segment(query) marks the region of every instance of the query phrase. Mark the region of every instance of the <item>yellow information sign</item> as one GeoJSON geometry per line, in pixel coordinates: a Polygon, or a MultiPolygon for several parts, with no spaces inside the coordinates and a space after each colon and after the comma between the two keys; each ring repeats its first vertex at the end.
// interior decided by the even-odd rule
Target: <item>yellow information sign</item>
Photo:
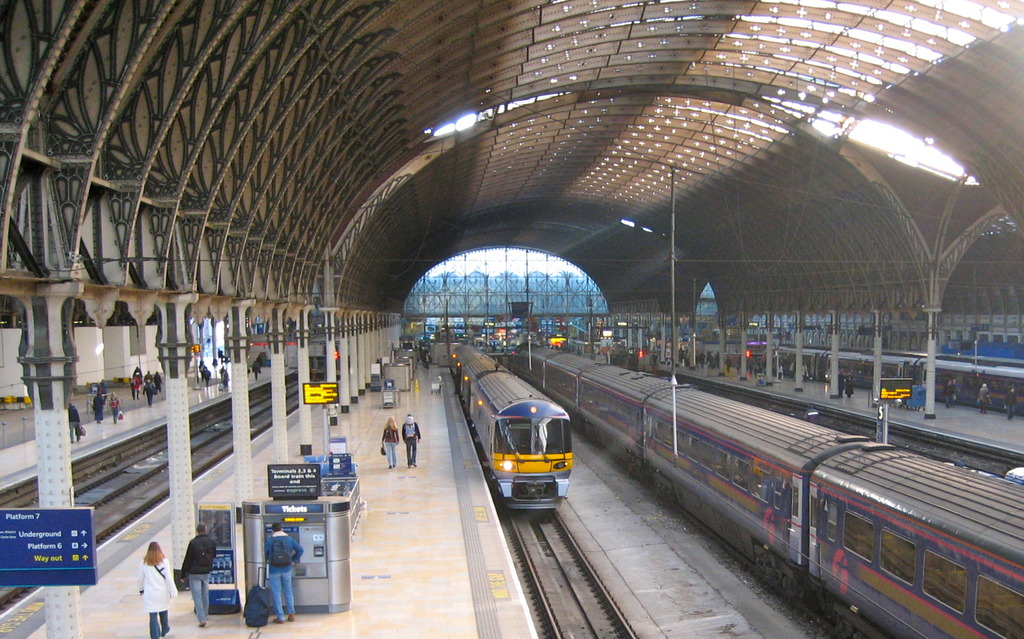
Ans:
{"type": "Polygon", "coordinates": [[[339,385],[336,383],[303,383],[303,403],[307,405],[334,404],[339,403],[339,385]]]}

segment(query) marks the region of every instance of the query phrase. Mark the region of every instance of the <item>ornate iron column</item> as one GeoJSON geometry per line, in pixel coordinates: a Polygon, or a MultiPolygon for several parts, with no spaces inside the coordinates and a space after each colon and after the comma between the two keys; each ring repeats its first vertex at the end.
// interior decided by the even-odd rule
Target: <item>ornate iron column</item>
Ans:
{"type": "Polygon", "coordinates": [[[271,312],[270,330],[268,334],[271,346],[271,364],[273,455],[274,462],[280,464],[288,462],[289,456],[288,433],[288,422],[286,404],[284,345],[285,334],[282,315],[282,309],[275,305],[271,312]]]}
{"type": "MultiPolygon", "coordinates": [[[[310,383],[309,351],[308,344],[309,337],[308,324],[308,314],[312,307],[299,307],[296,317],[296,327],[295,332],[297,348],[297,369],[300,398],[303,383],[310,383]]],[[[312,407],[300,401],[298,406],[299,428],[299,444],[300,454],[312,454],[312,407]]]]}
{"type": "Polygon", "coordinates": [[[172,530],[172,562],[181,562],[188,543],[194,532],[194,499],[191,455],[187,368],[190,357],[186,326],[186,307],[199,299],[197,293],[171,295],[156,305],[162,319],[157,340],[160,361],[164,371],[167,415],[168,469],[172,530]]]}
{"type": "MultiPolygon", "coordinates": [[[[38,457],[38,478],[39,506],[45,508],[69,508],[74,506],[74,491],[71,472],[71,448],[67,410],[72,384],[75,378],[77,357],[70,320],[70,312],[74,297],[80,295],[83,288],[79,282],[42,285],[20,299],[26,308],[25,332],[27,346],[18,360],[23,365],[24,379],[32,398],[38,457]]],[[[48,637],[80,638],[84,635],[81,624],[80,589],[76,586],[57,586],[45,588],[45,616],[48,637]]]]}
{"type": "Polygon", "coordinates": [[[253,299],[235,300],[228,311],[228,331],[225,336],[231,361],[233,452],[235,460],[234,472],[236,503],[240,504],[253,498],[254,489],[253,482],[254,473],[252,455],[247,361],[248,357],[247,312],[255,303],[253,299]]]}
{"type": "Polygon", "coordinates": [[[837,399],[840,397],[839,380],[839,316],[837,311],[831,311],[830,326],[829,324],[831,347],[829,393],[830,399],[837,399]]]}

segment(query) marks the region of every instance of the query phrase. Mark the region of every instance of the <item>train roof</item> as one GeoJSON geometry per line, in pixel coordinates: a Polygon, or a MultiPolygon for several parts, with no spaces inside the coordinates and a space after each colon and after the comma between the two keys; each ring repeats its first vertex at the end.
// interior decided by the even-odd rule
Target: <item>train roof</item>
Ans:
{"type": "Polygon", "coordinates": [[[873,507],[887,510],[898,518],[911,519],[925,526],[964,540],[972,545],[1005,558],[1024,568],[1024,487],[1000,478],[991,477],[902,450],[877,449],[845,452],[824,461],[814,472],[815,479],[873,507]]]}
{"type": "Polygon", "coordinates": [[[507,417],[550,417],[567,419],[568,416],[564,408],[524,381],[504,368],[499,366],[495,360],[472,346],[460,346],[457,350],[464,374],[474,380],[478,387],[492,402],[499,415],[507,417]]]}
{"type": "MultiPolygon", "coordinates": [[[[708,431],[727,445],[751,451],[756,456],[781,461],[795,471],[824,451],[852,441],[868,441],[863,437],[855,437],[794,417],[777,413],[703,392],[682,384],[676,388],[676,414],[679,419],[708,431]]],[[[670,381],[645,373],[639,373],[612,366],[587,368],[582,374],[583,379],[611,389],[637,403],[645,402],[650,410],[660,413],[670,420],[672,413],[672,389],[670,381]]]]}

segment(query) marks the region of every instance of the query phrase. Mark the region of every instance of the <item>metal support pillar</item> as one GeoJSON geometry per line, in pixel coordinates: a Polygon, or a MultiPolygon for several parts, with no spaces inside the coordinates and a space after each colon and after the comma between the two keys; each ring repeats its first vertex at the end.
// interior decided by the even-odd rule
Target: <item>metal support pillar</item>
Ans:
{"type": "Polygon", "coordinates": [[[935,419],[935,391],[936,365],[937,336],[938,330],[937,319],[940,309],[926,309],[928,323],[926,373],[924,381],[926,393],[925,410],[924,419],[935,419]]]}
{"type": "Polygon", "coordinates": [[[339,390],[340,412],[346,414],[350,412],[350,407],[352,402],[350,393],[352,388],[350,354],[350,339],[346,331],[340,331],[338,341],[339,361],[340,365],[339,372],[339,390]]]}
{"type": "Polygon", "coordinates": [[[746,315],[741,313],[740,318],[741,329],[740,332],[740,375],[739,379],[742,381],[746,381],[748,377],[747,359],[746,354],[748,338],[748,328],[746,315]]]}
{"type": "Polygon", "coordinates": [[[166,396],[167,422],[168,472],[172,529],[172,564],[182,559],[189,541],[194,533],[194,502],[188,393],[188,377],[187,366],[190,359],[185,311],[187,306],[197,301],[199,295],[192,293],[173,296],[156,304],[161,317],[160,338],[157,343],[161,365],[165,375],[164,387],[166,396]]]}
{"type": "Polygon", "coordinates": [[[831,400],[840,398],[839,387],[839,317],[837,311],[831,311],[830,332],[831,347],[830,366],[829,395],[831,400]]]}
{"type": "Polygon", "coordinates": [[[254,300],[241,300],[233,303],[229,310],[229,323],[225,337],[231,362],[230,376],[232,381],[232,419],[235,493],[237,505],[254,498],[252,452],[250,423],[249,388],[246,363],[247,359],[247,325],[246,318],[247,310],[253,306],[254,300]]]}
{"type": "Polygon", "coordinates": [[[773,342],[774,314],[769,311],[767,317],[765,335],[765,383],[770,386],[776,378],[775,367],[774,347],[773,342]]]}
{"type": "Polygon", "coordinates": [[[872,400],[880,400],[880,389],[882,374],[882,349],[883,345],[882,341],[882,312],[876,309],[873,313],[874,320],[873,339],[873,358],[874,362],[873,367],[872,400]]]}
{"type": "MultiPolygon", "coordinates": [[[[301,308],[296,317],[297,370],[299,388],[301,393],[302,384],[310,382],[308,315],[310,308],[301,308]]],[[[312,454],[312,406],[300,401],[298,407],[299,433],[299,442],[300,454],[312,454]],[[305,453],[307,447],[309,448],[309,452],[305,453]]]]}
{"type": "MultiPolygon", "coordinates": [[[[40,508],[69,508],[74,506],[74,490],[71,472],[71,448],[67,410],[77,359],[70,319],[72,299],[81,293],[82,285],[78,283],[63,283],[43,286],[30,297],[20,298],[26,309],[25,333],[28,351],[17,360],[23,365],[24,379],[32,398],[38,460],[37,482],[40,508]]],[[[45,616],[47,637],[51,639],[81,639],[83,635],[81,616],[80,588],[76,586],[54,586],[45,588],[45,616]]]]}
{"type": "Polygon", "coordinates": [[[287,404],[285,380],[284,346],[285,336],[282,310],[275,307],[271,312],[271,327],[269,333],[271,348],[271,383],[272,405],[273,458],[275,463],[287,463],[289,459],[287,404]]]}
{"type": "Polygon", "coordinates": [[[796,313],[796,320],[797,324],[794,336],[796,356],[794,371],[795,392],[803,392],[802,384],[804,375],[803,356],[803,343],[804,315],[802,311],[796,313]]]}

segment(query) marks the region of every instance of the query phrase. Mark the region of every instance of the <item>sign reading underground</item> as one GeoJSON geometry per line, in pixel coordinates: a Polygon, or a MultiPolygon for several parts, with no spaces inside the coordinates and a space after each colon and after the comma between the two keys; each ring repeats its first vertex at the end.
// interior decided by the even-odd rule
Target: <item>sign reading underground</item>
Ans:
{"type": "Polygon", "coordinates": [[[98,579],[93,528],[93,510],[89,508],[54,508],[50,509],[0,509],[0,554],[4,559],[0,567],[0,587],[68,586],[96,585],[98,579]]]}

